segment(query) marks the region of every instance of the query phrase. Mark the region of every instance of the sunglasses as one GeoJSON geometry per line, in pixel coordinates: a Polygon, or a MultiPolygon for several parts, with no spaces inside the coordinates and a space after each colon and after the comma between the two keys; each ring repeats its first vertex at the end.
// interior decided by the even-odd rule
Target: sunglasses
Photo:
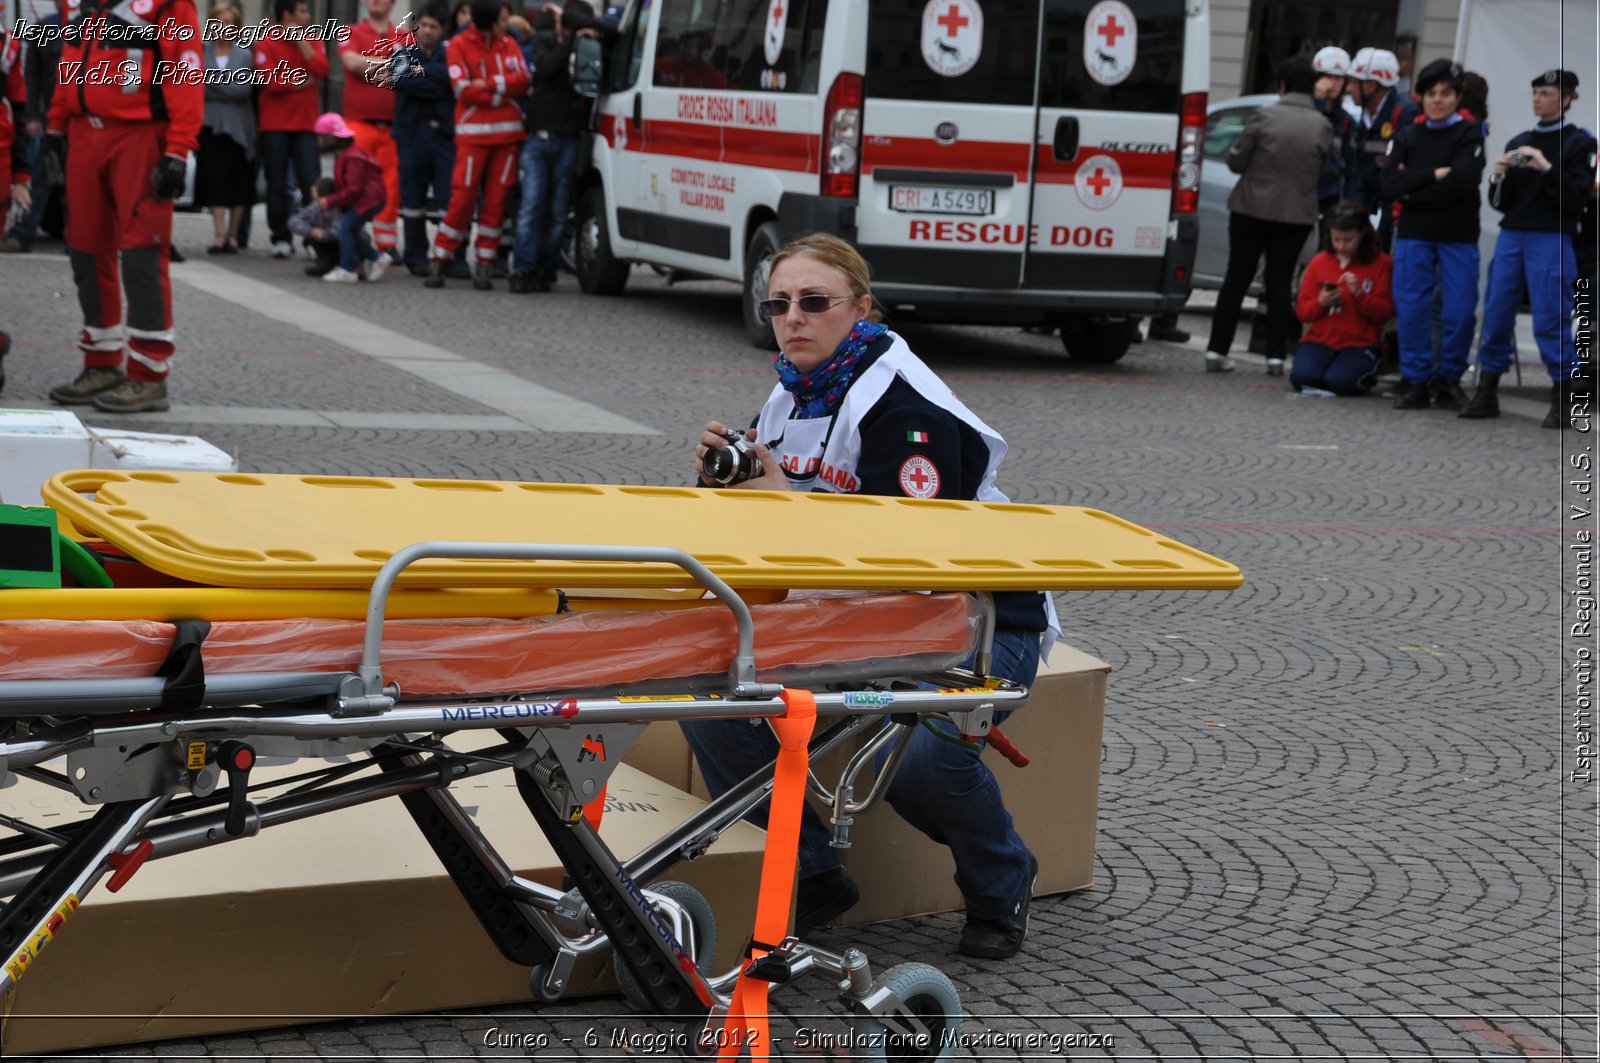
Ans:
{"type": "Polygon", "coordinates": [[[783,298],[773,298],[762,301],[758,305],[763,316],[769,319],[784,317],[788,312],[791,302],[796,303],[803,314],[812,315],[825,313],[841,302],[848,301],[851,296],[833,297],[813,293],[794,300],[783,298]]]}

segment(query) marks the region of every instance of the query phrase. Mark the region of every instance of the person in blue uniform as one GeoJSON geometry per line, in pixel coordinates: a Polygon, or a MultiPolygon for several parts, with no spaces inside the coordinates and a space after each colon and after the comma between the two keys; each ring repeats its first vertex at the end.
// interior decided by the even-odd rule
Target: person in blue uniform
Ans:
{"type": "Polygon", "coordinates": [[[1551,407],[1543,423],[1548,428],[1570,427],[1570,408],[1560,392],[1563,383],[1588,377],[1582,373],[1571,330],[1572,290],[1577,273],[1573,239],[1595,182],[1596,137],[1566,119],[1580,80],[1572,71],[1553,68],[1532,79],[1532,104],[1536,126],[1511,138],[1493,165],[1489,187],[1489,203],[1503,214],[1486,288],[1482,341],[1479,349],[1480,383],[1471,400],[1458,416],[1466,418],[1491,418],[1499,415],[1498,382],[1515,356],[1514,324],[1525,286],[1532,312],[1534,337],[1553,386],[1551,407]]]}
{"type": "MultiPolygon", "coordinates": [[[[866,262],[850,244],[829,234],[815,234],[792,242],[773,258],[763,312],[772,322],[782,353],[773,360],[779,379],[747,437],[755,442],[762,473],[734,486],[745,489],[872,494],[918,498],[1005,501],[994,480],[1007,446],[1001,436],[968,409],[900,337],[883,326],[873,305],[866,262]]],[[[980,746],[960,741],[946,723],[917,728],[886,796],[892,807],[918,830],[951,850],[968,915],[958,946],[965,955],[999,959],[1017,954],[1026,936],[1029,902],[1039,865],[1016,831],[995,779],[979,756],[980,746]]],[[[803,937],[849,909],[859,897],[820,819],[808,808],[801,829],[795,932],[803,937]]],[[[992,674],[1027,686],[1032,683],[1042,652],[1059,632],[1049,598],[1040,592],[996,593],[992,674]]],[[[684,722],[682,728],[714,797],[772,761],[779,748],[770,730],[737,720],[684,722]]],[[[706,451],[726,444],[726,425],[712,421],[696,446],[696,469],[706,486],[715,486],[702,472],[706,451]]]]}
{"type": "Polygon", "coordinates": [[[1477,312],[1479,261],[1479,186],[1484,166],[1481,124],[1459,112],[1463,71],[1457,64],[1442,60],[1425,67],[1416,80],[1424,108],[1419,120],[1401,129],[1391,141],[1379,178],[1382,197],[1400,202],[1393,259],[1393,287],[1397,313],[1403,383],[1394,400],[1395,409],[1462,409],[1468,401],[1459,384],[1467,363],[1477,312]],[[1433,301],[1442,292],[1442,331],[1435,349],[1432,332],[1433,301]]]}

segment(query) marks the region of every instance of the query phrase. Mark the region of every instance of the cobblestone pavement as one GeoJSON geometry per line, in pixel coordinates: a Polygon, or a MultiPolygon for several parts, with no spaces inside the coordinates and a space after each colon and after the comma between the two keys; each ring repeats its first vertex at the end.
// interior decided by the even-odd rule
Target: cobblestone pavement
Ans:
{"type": "MultiPolygon", "coordinates": [[[[1298,400],[1249,360],[1234,375],[1204,375],[1199,345],[1142,344],[1119,365],[1089,368],[1065,361],[1057,340],[1006,329],[907,328],[913,347],[1012,442],[1001,483],[1018,500],[1100,507],[1238,563],[1248,580],[1238,592],[1061,596],[1066,640],[1111,662],[1095,887],[1035,902],[1027,952],[1010,962],[972,962],[954,951],[960,916],[940,916],[826,933],[824,942],[861,944],[879,968],[907,959],[935,963],[959,986],[970,1032],[1040,1035],[1033,1048],[967,1045],[964,1057],[1225,1058],[1596,1058],[1595,788],[1568,781],[1577,763],[1561,611],[1572,584],[1563,446],[1588,452],[1593,436],[1540,430],[1541,391],[1497,421],[1466,422],[1439,411],[1395,413],[1384,400],[1298,400]]],[[[174,270],[180,344],[172,414],[122,419],[143,428],[197,433],[237,453],[245,470],[675,483],[688,477],[689,442],[709,415],[734,420],[753,411],[770,385],[770,368],[742,339],[733,287],[701,282],[671,286],[639,269],[623,299],[584,298],[567,279],[550,295],[428,291],[401,273],[372,286],[335,287],[303,279],[298,266],[250,254],[220,265],[202,256],[174,270]],[[489,369],[626,420],[636,431],[591,430],[469,382],[489,369]],[[419,339],[464,360],[429,376],[371,339],[419,339]],[[335,314],[327,319],[260,312],[287,293],[335,314]],[[347,315],[378,330],[327,330],[347,315]]],[[[617,998],[326,1024],[125,1048],[116,1054],[169,1057],[646,1056],[650,1046],[585,1048],[585,1032],[661,1033],[617,998]]],[[[66,260],[42,249],[0,262],[0,295],[17,338],[5,404],[41,405],[46,388],[73,373],[76,314],[66,260]]],[[[815,979],[777,994],[778,1035],[844,1028],[825,982],[815,979]]],[[[205,227],[181,218],[186,249],[203,247],[205,227]]],[[[787,1058],[831,1058],[828,1051],[788,1044],[787,1058]]]]}

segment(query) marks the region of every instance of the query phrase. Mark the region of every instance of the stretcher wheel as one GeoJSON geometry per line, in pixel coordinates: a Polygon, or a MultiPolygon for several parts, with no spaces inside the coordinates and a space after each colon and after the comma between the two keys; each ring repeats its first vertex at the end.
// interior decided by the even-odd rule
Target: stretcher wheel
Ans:
{"type": "Polygon", "coordinates": [[[857,1016],[853,1021],[855,1050],[853,1059],[865,1061],[903,1060],[924,1061],[951,1059],[956,1057],[962,1017],[959,995],[953,984],[941,971],[927,964],[912,962],[892,966],[874,985],[889,988],[899,997],[905,1010],[927,1027],[932,1039],[926,1044],[911,1044],[893,1035],[883,1022],[870,1014],[857,1016]]]}
{"type": "Polygon", "coordinates": [[[564,998],[564,989],[551,990],[546,984],[552,965],[547,963],[532,967],[529,971],[529,990],[532,998],[541,1003],[556,1003],[564,998]]]}
{"type": "MultiPolygon", "coordinates": [[[[674,881],[665,881],[646,887],[648,891],[677,902],[685,911],[694,932],[694,940],[691,951],[701,975],[709,975],[716,949],[715,918],[709,903],[697,889],[685,883],[674,881]]],[[[640,989],[632,970],[614,957],[613,968],[619,990],[628,1001],[641,1010],[650,1010],[649,1001],[640,989]]]]}

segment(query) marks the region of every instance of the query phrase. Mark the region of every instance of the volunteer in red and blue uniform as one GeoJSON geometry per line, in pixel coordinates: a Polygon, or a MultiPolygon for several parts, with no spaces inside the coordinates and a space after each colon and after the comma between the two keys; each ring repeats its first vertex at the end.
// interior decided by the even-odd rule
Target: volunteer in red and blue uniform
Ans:
{"type": "MultiPolygon", "coordinates": [[[[6,175],[0,182],[0,220],[8,217],[14,201],[20,210],[27,211],[31,205],[30,191],[31,175],[23,140],[17,133],[17,126],[27,102],[20,45],[15,37],[0,29],[0,104],[0,175],[6,175]]],[[[5,384],[4,359],[11,347],[11,336],[0,329],[0,392],[5,384]]]]}
{"type": "Polygon", "coordinates": [[[305,39],[311,15],[305,0],[273,0],[274,33],[256,43],[255,65],[261,80],[259,91],[258,144],[267,185],[267,215],[274,258],[287,258],[293,253],[292,235],[287,225],[295,204],[288,174],[292,162],[301,207],[311,202],[312,189],[322,170],[314,126],[322,111],[318,84],[329,76],[329,62],[323,42],[305,39]]]}
{"type": "Polygon", "coordinates": [[[451,38],[446,46],[449,74],[456,101],[454,120],[457,151],[448,209],[436,232],[426,285],[431,288],[444,287],[445,267],[466,240],[474,207],[479,208],[473,286],[484,291],[492,288],[492,270],[499,245],[508,189],[518,180],[518,154],[525,135],[519,99],[527,94],[531,79],[516,41],[502,31],[501,20],[505,4],[498,0],[472,0],[471,27],[451,38]]]}
{"type": "Polygon", "coordinates": [[[1468,403],[1459,382],[1466,368],[1476,317],[1479,270],[1479,187],[1484,164],[1481,124],[1459,112],[1462,71],[1458,65],[1443,59],[1424,68],[1416,79],[1424,111],[1418,121],[1401,129],[1392,140],[1379,181],[1382,197],[1400,202],[1393,258],[1393,281],[1403,382],[1393,407],[1402,410],[1436,408],[1458,410],[1468,403]],[[1436,292],[1443,295],[1441,331],[1435,350],[1432,309],[1436,292]]]}
{"type": "Polygon", "coordinates": [[[1345,200],[1327,212],[1321,250],[1309,263],[1300,281],[1297,315],[1306,328],[1293,360],[1290,379],[1293,390],[1317,389],[1341,396],[1365,395],[1375,381],[1383,329],[1394,316],[1390,258],[1378,249],[1376,235],[1363,204],[1345,200]]]}
{"type": "Polygon", "coordinates": [[[202,45],[196,8],[190,0],[85,0],[72,27],[79,31],[66,43],[48,118],[45,149],[64,176],[68,251],[85,324],[79,341],[85,367],[73,382],[53,388],[49,397],[61,404],[92,404],[104,411],[125,413],[168,410],[167,383],[175,344],[168,273],[174,198],[185,189],[187,154],[196,148],[204,112],[202,45]],[[122,299],[125,292],[128,305],[124,348],[122,299]]]}
{"type": "Polygon", "coordinates": [[[1570,427],[1570,414],[1561,394],[1561,385],[1578,377],[1582,363],[1573,344],[1571,328],[1572,290],[1577,275],[1573,240],[1595,179],[1596,137],[1566,118],[1580,82],[1574,72],[1555,68],[1532,79],[1532,103],[1536,126],[1511,138],[1493,165],[1489,188],[1489,203],[1503,214],[1488,277],[1479,360],[1481,372],[1479,387],[1459,417],[1486,418],[1499,416],[1497,390],[1500,377],[1515,358],[1514,324],[1525,285],[1532,313],[1534,335],[1543,363],[1553,383],[1552,405],[1543,423],[1548,428],[1570,427]]]}
{"type": "MultiPolygon", "coordinates": [[[[1005,502],[995,475],[1008,447],[1002,438],[953,395],[949,387],[877,318],[868,284],[868,266],[852,246],[829,234],[814,234],[791,243],[773,258],[763,313],[771,319],[782,353],[774,360],[779,380],[750,431],[763,473],[736,486],[745,488],[1005,502]]],[[[947,725],[917,728],[886,797],[894,809],[917,829],[951,850],[968,915],[958,948],[966,955],[1004,959],[1021,950],[1038,863],[1018,835],[978,745],[961,742],[947,725]]],[[[860,897],[819,818],[807,808],[801,830],[795,933],[803,937],[848,910],[860,897]]],[[[1031,684],[1043,651],[1059,632],[1052,606],[1044,593],[997,593],[992,673],[1025,685],[1031,684]]],[[[720,794],[773,760],[778,747],[770,731],[728,720],[687,722],[682,727],[713,796],[720,794]]],[[[726,444],[723,424],[711,422],[696,449],[698,471],[709,448],[726,444]]]]}

